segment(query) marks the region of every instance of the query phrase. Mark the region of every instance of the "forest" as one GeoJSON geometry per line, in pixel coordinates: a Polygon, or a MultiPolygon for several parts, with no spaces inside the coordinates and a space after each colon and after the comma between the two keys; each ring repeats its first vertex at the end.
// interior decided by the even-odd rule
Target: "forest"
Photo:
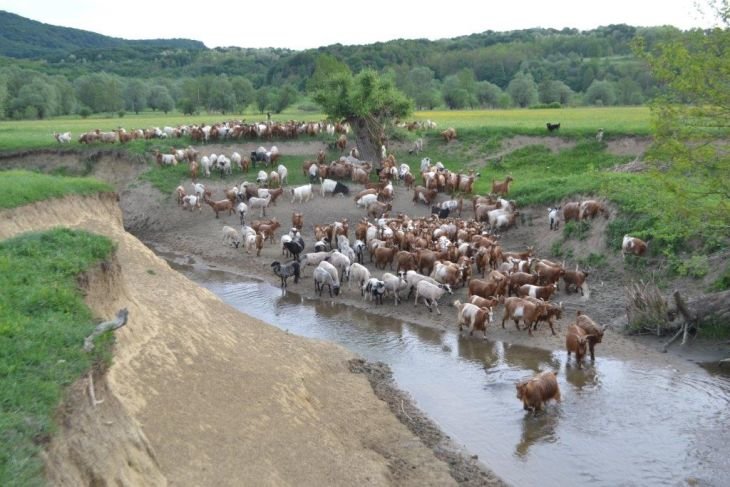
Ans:
{"type": "Polygon", "coordinates": [[[650,50],[663,41],[687,34],[673,27],[634,27],[627,25],[611,25],[585,31],[574,29],[532,29],[504,32],[488,31],[450,39],[432,40],[396,40],[365,45],[332,45],[303,51],[233,47],[209,49],[199,41],[184,39],[123,40],[81,30],[47,25],[0,10],[0,117],[7,119],[40,119],[57,116],[105,113],[121,116],[142,111],[233,114],[249,110],[278,113],[289,107],[318,111],[310,96],[319,83],[334,73],[374,69],[411,98],[417,109],[529,108],[537,107],[641,105],[661,90],[644,61],[636,53],[637,37],[645,50],[650,50]]]}

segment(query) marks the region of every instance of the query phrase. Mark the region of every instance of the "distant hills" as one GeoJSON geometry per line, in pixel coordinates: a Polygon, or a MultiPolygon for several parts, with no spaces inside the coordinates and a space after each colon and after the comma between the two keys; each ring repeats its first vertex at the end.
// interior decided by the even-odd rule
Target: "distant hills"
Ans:
{"type": "Polygon", "coordinates": [[[61,58],[81,49],[104,49],[132,47],[168,48],[198,50],[207,48],[202,42],[188,39],[170,39],[128,40],[106,36],[97,33],[71,28],[55,26],[36,21],[5,11],[0,11],[0,55],[15,58],[35,59],[42,58],[61,58]]]}
{"type": "MultiPolygon", "coordinates": [[[[606,25],[591,30],[536,28],[500,32],[488,31],[447,39],[397,39],[364,45],[334,44],[311,49],[225,47],[207,48],[202,42],[188,39],[125,40],[77,29],[49,25],[0,10],[0,118],[40,118],[89,110],[93,113],[175,108],[192,113],[198,110],[227,113],[255,104],[259,110],[276,111],[310,94],[310,83],[319,69],[326,74],[343,68],[355,73],[372,68],[394,82],[421,109],[444,107],[451,109],[591,105],[640,105],[661,90],[644,61],[635,55],[634,39],[641,35],[645,49],[652,50],[666,38],[683,34],[673,26],[637,27],[624,24],[606,25]],[[46,96],[37,97],[39,87],[47,88],[46,96]],[[34,90],[26,87],[34,80],[34,90]],[[91,86],[99,93],[88,93],[91,86]]],[[[312,104],[304,98],[303,104],[311,110],[312,104]]]]}

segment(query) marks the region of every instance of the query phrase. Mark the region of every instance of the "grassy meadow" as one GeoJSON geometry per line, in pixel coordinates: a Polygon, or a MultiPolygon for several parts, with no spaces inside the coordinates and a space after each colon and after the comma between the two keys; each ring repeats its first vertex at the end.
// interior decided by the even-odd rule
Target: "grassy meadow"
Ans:
{"type": "Polygon", "coordinates": [[[415,120],[431,120],[437,123],[440,130],[450,127],[465,129],[496,129],[517,133],[545,135],[547,122],[560,123],[562,128],[554,135],[595,135],[598,129],[603,128],[607,135],[650,135],[649,108],[644,106],[628,106],[626,107],[583,107],[552,109],[516,109],[461,111],[422,111],[416,113],[415,120]]]}
{"type": "MultiPolygon", "coordinates": [[[[649,135],[649,109],[645,107],[577,107],[579,108],[452,111],[429,111],[417,112],[409,119],[436,121],[440,131],[450,126],[470,132],[482,129],[540,135],[545,134],[545,122],[561,122],[560,135],[571,136],[593,134],[600,128],[605,129],[607,138],[613,135],[649,135]]],[[[176,112],[168,114],[157,112],[144,112],[138,115],[129,112],[122,119],[115,115],[97,115],[86,118],[64,117],[42,120],[0,121],[0,151],[39,148],[56,148],[58,144],[53,137],[54,132],[71,132],[73,139],[71,146],[78,146],[77,140],[81,133],[97,129],[108,131],[121,127],[128,129],[171,126],[196,123],[211,123],[232,119],[243,119],[247,121],[264,121],[267,116],[256,113],[232,114],[228,115],[212,114],[190,116],[176,112]]],[[[295,120],[317,121],[325,119],[323,114],[293,110],[271,115],[275,121],[295,120]]]]}
{"type": "Polygon", "coordinates": [[[20,170],[11,170],[0,173],[0,209],[12,208],[55,197],[61,197],[68,194],[91,194],[103,191],[113,191],[112,187],[107,183],[88,178],[66,177],[59,177],[20,170]]]}
{"type": "Polygon", "coordinates": [[[44,485],[43,464],[40,454],[55,428],[54,418],[65,388],[88,371],[92,365],[109,363],[112,337],[109,333],[97,339],[97,346],[91,354],[85,353],[82,348],[85,337],[91,333],[95,325],[78,289],[76,277],[91,265],[109,256],[113,248],[112,242],[106,238],[80,231],[57,229],[46,232],[26,234],[0,242],[0,332],[0,467],[0,486],[44,485]]]}

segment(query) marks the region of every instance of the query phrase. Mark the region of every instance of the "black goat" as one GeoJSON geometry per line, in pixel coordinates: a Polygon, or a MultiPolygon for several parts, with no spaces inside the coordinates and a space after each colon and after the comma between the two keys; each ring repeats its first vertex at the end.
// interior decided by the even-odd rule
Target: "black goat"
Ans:
{"type": "Polygon", "coordinates": [[[297,235],[290,241],[283,244],[284,248],[290,253],[292,254],[293,258],[297,261],[299,261],[299,256],[303,251],[305,247],[303,240],[301,236],[297,235]]]}
{"type": "Polygon", "coordinates": [[[548,132],[552,132],[560,129],[560,123],[556,123],[554,124],[549,122],[546,124],[548,132]]]}
{"type": "Polygon", "coordinates": [[[386,291],[384,282],[379,280],[371,280],[366,284],[365,292],[369,293],[374,300],[376,304],[383,304],[383,297],[386,291]]]}
{"type": "Polygon", "coordinates": [[[265,151],[263,151],[263,152],[259,150],[251,152],[251,159],[253,167],[255,168],[257,162],[263,162],[265,166],[266,165],[268,161],[267,160],[267,155],[265,151]]]}
{"type": "Polygon", "coordinates": [[[450,209],[443,209],[438,206],[432,206],[431,210],[431,214],[437,215],[439,219],[443,219],[448,218],[450,213],[450,209]]]}
{"type": "Polygon", "coordinates": [[[287,278],[294,276],[295,285],[298,281],[300,276],[300,265],[297,260],[293,260],[283,265],[279,262],[275,261],[271,264],[274,274],[280,277],[281,281],[281,288],[284,289],[287,287],[287,278]]]}
{"type": "Polygon", "coordinates": [[[316,252],[327,252],[331,250],[332,250],[330,239],[328,237],[324,237],[323,239],[315,243],[314,250],[316,252]]]}
{"type": "Polygon", "coordinates": [[[349,195],[349,188],[345,185],[338,181],[333,191],[333,196],[337,194],[349,195]]]}

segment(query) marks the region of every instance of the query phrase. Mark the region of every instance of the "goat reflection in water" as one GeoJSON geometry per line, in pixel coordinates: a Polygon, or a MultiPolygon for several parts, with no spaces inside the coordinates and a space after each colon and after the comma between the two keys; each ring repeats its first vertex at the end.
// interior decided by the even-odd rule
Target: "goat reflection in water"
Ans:
{"type": "Polygon", "coordinates": [[[559,413],[552,407],[542,411],[538,415],[526,414],[522,421],[522,432],[520,440],[515,449],[515,455],[523,459],[528,455],[530,447],[538,443],[553,443],[559,438],[556,433],[559,421],[559,413]]]}

